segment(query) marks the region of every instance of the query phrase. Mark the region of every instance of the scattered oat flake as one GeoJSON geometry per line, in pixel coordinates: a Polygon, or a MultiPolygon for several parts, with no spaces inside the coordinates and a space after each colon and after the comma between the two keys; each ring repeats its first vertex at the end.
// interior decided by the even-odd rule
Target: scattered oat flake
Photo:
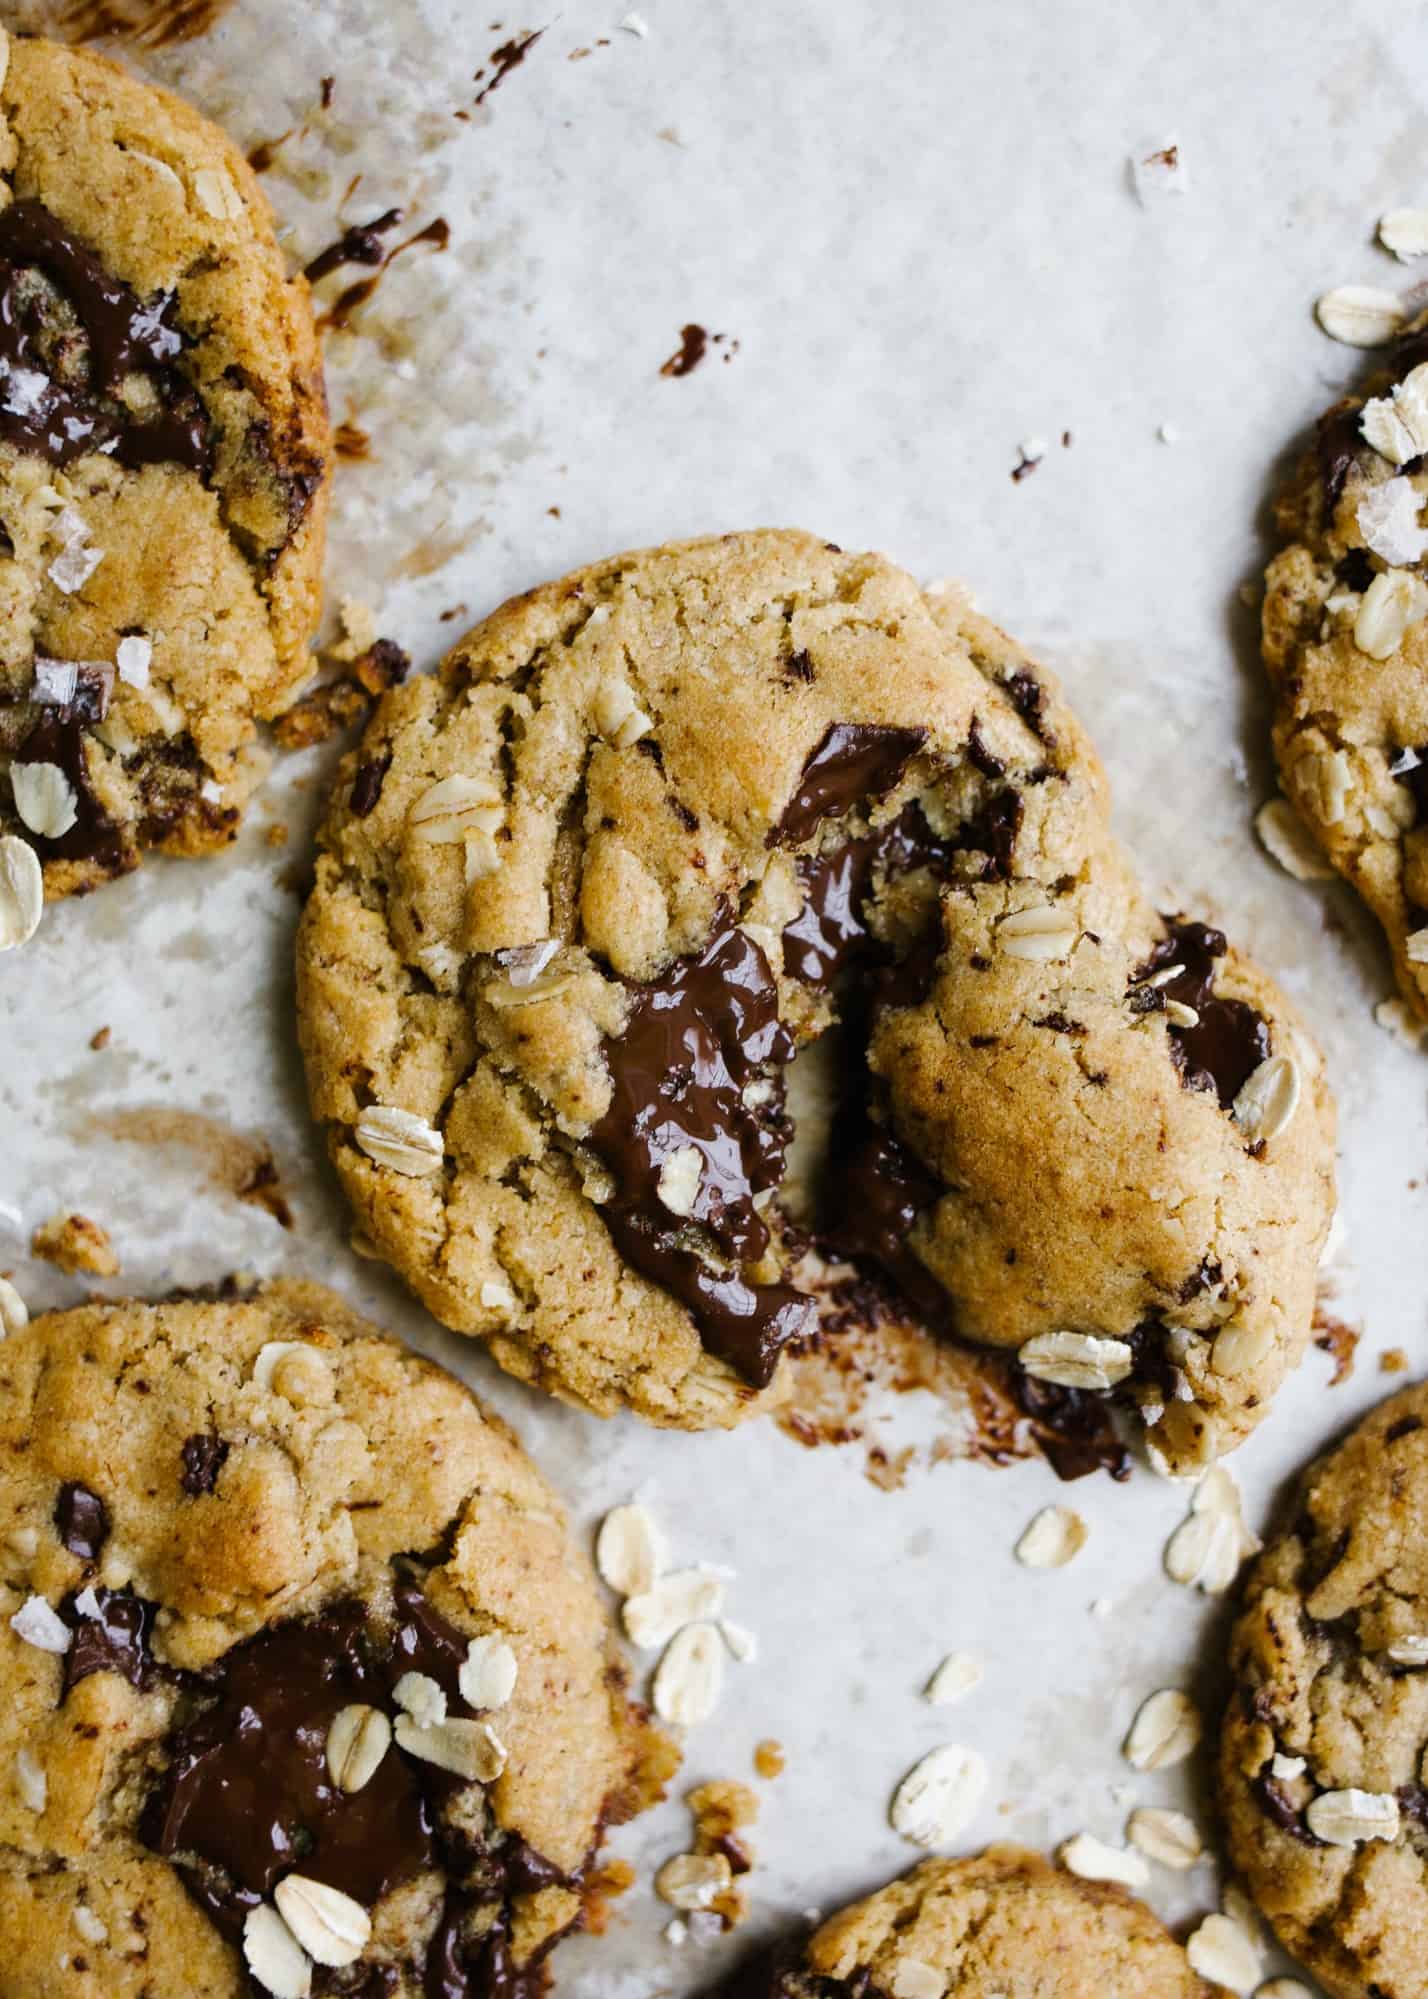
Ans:
{"type": "Polygon", "coordinates": [[[1050,1506],[1041,1510],[1032,1520],[1016,1544],[1016,1559],[1024,1566],[1032,1568],[1058,1568],[1066,1565],[1078,1554],[1088,1538],[1088,1530],[1084,1519],[1072,1509],[1061,1506],[1050,1506]]]}
{"type": "Polygon", "coordinates": [[[1253,1990],[1262,1975],[1262,1955],[1254,1940],[1227,1915],[1216,1913],[1205,1918],[1187,1941],[1186,1953],[1193,1970],[1210,1983],[1224,1986],[1236,1994],[1247,1994],[1253,1990]]]}
{"type": "Polygon", "coordinates": [[[1310,1802],[1305,1811],[1305,1821],[1315,1837],[1329,1845],[1347,1847],[1375,1841],[1392,1841],[1398,1837],[1401,1819],[1399,1800],[1393,1793],[1374,1793],[1354,1787],[1322,1792],[1310,1802]]]}
{"type": "Polygon", "coordinates": [[[649,25],[642,15],[632,9],[624,15],[619,23],[621,29],[637,38],[646,38],[649,33],[649,25]]]}
{"type": "Polygon", "coordinates": [[[1339,342],[1361,348],[1372,348],[1387,344],[1403,327],[1406,316],[1404,306],[1396,294],[1378,288],[1349,285],[1333,289],[1319,298],[1314,309],[1321,330],[1339,342]]]}
{"type": "Polygon", "coordinates": [[[756,1662],[758,1655],[758,1640],[754,1632],[728,1619],[720,1619],[719,1629],[731,1657],[739,1664],[751,1664],[756,1662]]]}
{"type": "Polygon", "coordinates": [[[1203,1730],[1199,1711],[1187,1695],[1177,1689],[1163,1689],[1149,1696],[1137,1713],[1124,1745],[1123,1752],[1128,1762],[1137,1770],[1150,1771],[1173,1766],[1187,1759],[1198,1745],[1203,1730]]]}
{"type": "Polygon", "coordinates": [[[685,1625],[719,1618],[726,1593],[722,1579],[701,1568],[690,1568],[660,1576],[649,1589],[627,1598],[622,1614],[626,1634],[641,1650],[661,1646],[685,1625]]]}
{"type": "Polygon", "coordinates": [[[925,1687],[924,1698],[932,1705],[950,1705],[964,1698],[979,1685],[984,1676],[984,1667],[981,1661],[972,1655],[964,1652],[953,1652],[946,1656],[925,1687]]]}
{"type": "Polygon", "coordinates": [[[1127,1825],[1127,1836],[1130,1843],[1155,1863],[1180,1871],[1190,1868],[1203,1856],[1204,1849],[1202,1837],[1194,1821],[1182,1812],[1158,1808],[1140,1808],[1132,1813],[1127,1825]]]}
{"type": "Polygon", "coordinates": [[[1377,231],[1379,242],[1403,263],[1428,254],[1428,208],[1401,207],[1387,212],[1380,218],[1377,231]]]}
{"type": "Polygon", "coordinates": [[[987,1783],[987,1765],[978,1752],[955,1745],[946,1745],[929,1753],[905,1776],[894,1795],[889,1815],[893,1828],[912,1843],[929,1848],[945,1845],[956,1839],[973,1818],[981,1802],[987,1783]]]}
{"type": "Polygon", "coordinates": [[[1139,1853],[1109,1846],[1091,1835],[1083,1832],[1064,1842],[1058,1852],[1059,1859],[1068,1871],[1082,1879],[1115,1882],[1128,1887],[1137,1888],[1149,1885],[1149,1869],[1139,1853]]]}
{"type": "Polygon", "coordinates": [[[1263,804],[1255,819],[1255,831],[1266,852],[1293,878],[1300,881],[1327,880],[1335,873],[1308,827],[1288,798],[1276,797],[1263,804]]]}
{"type": "Polygon", "coordinates": [[[670,1641],[653,1679],[653,1704],[660,1718],[678,1726],[697,1726],[713,1713],[722,1691],[725,1649],[715,1624],[704,1621],[684,1625],[670,1641]]]}

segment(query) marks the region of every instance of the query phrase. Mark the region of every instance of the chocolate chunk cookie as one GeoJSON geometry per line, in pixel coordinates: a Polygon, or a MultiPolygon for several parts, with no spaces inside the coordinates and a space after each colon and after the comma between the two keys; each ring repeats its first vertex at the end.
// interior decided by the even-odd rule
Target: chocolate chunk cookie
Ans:
{"type": "Polygon", "coordinates": [[[97,56],[35,40],[0,43],[0,710],[0,834],[23,837],[41,858],[47,898],[88,889],[135,866],[145,848],[198,855],[231,841],[260,770],[254,723],[282,709],[309,671],[308,645],[318,617],[329,442],[319,352],[304,279],[287,277],[266,197],[237,149],[188,106],[97,56]]]}
{"type": "Polygon", "coordinates": [[[1275,697],[1274,746],[1284,787],[1333,866],[1354,885],[1388,935],[1404,1000],[1428,1022],[1428,571],[1428,532],[1418,515],[1428,488],[1428,322],[1420,322],[1398,347],[1392,368],[1328,412],[1276,511],[1286,545],[1269,566],[1263,614],[1264,655],[1275,697]]]}
{"type": "Polygon", "coordinates": [[[504,1367],[582,1404],[695,1428],[732,1422],[782,1392],[789,1352],[812,1330],[817,1271],[849,1256],[880,1269],[931,1322],[1020,1355],[1030,1393],[1047,1399],[1122,1389],[1175,1465],[1201,1464],[1248,1432],[1309,1337],[1316,1261],[1332,1205],[1332,1117],[1317,1052],[1273,985],[1208,925],[1151,907],[1108,830],[1104,776],[1048,675],[957,598],[928,596],[892,565],[794,533],[763,531],[615,558],[505,605],[460,644],[437,673],[389,693],[338,779],[298,948],[300,1024],[313,1104],[364,1235],[449,1326],[485,1338],[504,1367]],[[779,1204],[792,1133],[784,1080],[799,1050],[837,1031],[844,1102],[824,1163],[824,1210],[812,1244],[779,1204]]]}
{"type": "Polygon", "coordinates": [[[717,1999],[1146,1999],[1210,1999],[1222,1989],[1208,1985],[1192,1970],[1184,1951],[1150,1910],[1120,1887],[1072,1877],[1025,1849],[1003,1844],[967,1860],[929,1860],[897,1882],[829,1919],[802,1949],[753,1965],[721,1987],[717,1999]]]}
{"type": "Polygon", "coordinates": [[[1253,1568],[1231,1648],[1232,1693],[1221,1736],[1220,1792],[1231,1857],[1286,1948],[1338,1999],[1422,1999],[1428,1958],[1428,1736],[1428,1388],[1417,1385],[1389,1399],[1303,1477],[1287,1531],[1271,1542],[1253,1568]]]}
{"type": "Polygon", "coordinates": [[[581,1914],[583,1879],[607,1822],[626,1813],[661,1745],[633,1717],[591,1573],[568,1539],[556,1499],[509,1434],[458,1385],[309,1284],[276,1283],[247,1298],[97,1305],[38,1318],[0,1345],[0,1617],[0,1989],[18,1996],[60,1991],[106,1999],[349,1994],[365,1999],[537,1999],[544,1956],[581,1914]]]}

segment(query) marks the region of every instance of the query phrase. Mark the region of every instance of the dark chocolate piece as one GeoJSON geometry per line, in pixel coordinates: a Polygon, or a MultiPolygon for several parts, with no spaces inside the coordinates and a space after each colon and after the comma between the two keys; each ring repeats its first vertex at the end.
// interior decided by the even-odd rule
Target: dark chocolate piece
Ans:
{"type": "Polygon", "coordinates": [[[1247,1079],[1270,1054],[1269,1031],[1262,1015],[1246,1002],[1215,996],[1216,961],[1225,955],[1227,944],[1223,933],[1202,923],[1167,919],[1167,933],[1132,980],[1131,1003],[1153,1011],[1172,998],[1193,1009],[1199,1017],[1195,1027],[1169,1026],[1171,1051],[1187,1087],[1215,1092],[1223,1109],[1230,1109],[1247,1079]],[[1176,978],[1155,988],[1146,983],[1156,973],[1173,964],[1181,968],[1176,978]]]}
{"type": "Polygon", "coordinates": [[[1302,1813],[1294,1804],[1284,1784],[1266,1771],[1252,1781],[1251,1789],[1265,1815],[1280,1829],[1301,1843],[1313,1847],[1321,1846],[1323,1842],[1311,1831],[1302,1813]]]}
{"type": "Polygon", "coordinates": [[[207,476],[208,456],[207,417],[195,392],[174,370],[185,340],[172,321],[173,295],[148,302],[115,277],[37,200],[24,198],[0,212],[0,439],[62,465],[90,451],[106,450],[128,467],[171,459],[207,476]],[[50,340],[52,313],[35,271],[64,297],[82,328],[87,353],[84,380],[65,354],[63,341],[50,340]],[[126,377],[137,370],[148,374],[163,406],[156,418],[131,417],[117,397],[126,377]],[[50,348],[60,348],[60,375],[50,348]]]}
{"type": "Polygon", "coordinates": [[[855,805],[879,800],[898,784],[910,760],[927,742],[926,729],[840,723],[831,725],[804,767],[800,784],[777,827],[769,837],[770,844],[802,845],[825,818],[842,816],[855,805]]]}
{"type": "Polygon", "coordinates": [[[1130,1477],[1130,1456],[1117,1434],[1111,1417],[1111,1399],[1105,1394],[1039,1381],[1017,1366],[1013,1370],[1013,1383],[1018,1403],[1030,1420],[1038,1446],[1059,1478],[1068,1483],[1103,1469],[1120,1483],[1130,1477]]]}
{"type": "Polygon", "coordinates": [[[54,1513],[54,1520],[61,1542],[67,1550],[83,1561],[92,1562],[97,1560],[108,1534],[109,1526],[107,1511],[101,1497],[82,1485],[68,1482],[61,1486],[54,1513]]]}
{"type": "Polygon", "coordinates": [[[838,1255],[876,1263],[933,1331],[950,1329],[950,1300],[935,1276],[910,1246],[908,1236],[919,1216],[933,1207],[944,1190],[940,1182],[890,1130],[871,1121],[862,1092],[853,1091],[840,1113],[830,1140],[823,1232],[838,1255]]]}
{"type": "Polygon", "coordinates": [[[65,1597],[58,1612],[74,1634],[64,1658],[61,1704],[80,1681],[99,1671],[113,1671],[140,1691],[148,1687],[159,1670],[151,1652],[151,1639],[157,1607],[128,1589],[116,1591],[97,1585],[65,1597]],[[94,1605],[94,1614],[87,1614],[78,1607],[79,1597],[94,1605]]]}
{"type": "Polygon", "coordinates": [[[367,817],[379,801],[386,776],[393,760],[393,753],[389,750],[378,757],[359,764],[353,780],[350,796],[351,811],[358,817],[367,817]]]}
{"type": "Polygon", "coordinates": [[[787,1285],[750,1285],[738,1271],[708,1266],[686,1239],[686,1223],[702,1227],[728,1264],[757,1260],[769,1246],[769,1231],[754,1202],[783,1178],[787,1132],[776,1082],[768,1103],[751,1108],[743,1098],[750,1083],[775,1081],[771,1072],[791,1058],[792,1038],[778,1016],[778,990],[762,949],[723,915],[703,953],[679,962],[652,984],[634,986],[626,1030],[603,1045],[614,1088],[609,1108],[592,1133],[592,1142],[615,1175],[619,1194],[603,1212],[624,1257],[679,1298],[695,1315],[711,1349],[724,1355],[751,1380],[767,1383],[782,1345],[808,1328],[813,1308],[787,1285]],[[688,1218],[673,1214],[659,1198],[660,1175],[667,1161],[691,1146],[700,1154],[701,1175],[688,1218]]]}
{"type": "Polygon", "coordinates": [[[43,710],[12,759],[14,764],[53,763],[64,773],[74,791],[76,815],[73,825],[57,838],[27,833],[41,859],[91,860],[112,873],[121,871],[126,862],[121,832],[99,801],[90,782],[85,750],[86,733],[71,709],[43,710]]]}
{"type": "Polygon", "coordinates": [[[1337,404],[1320,418],[1316,427],[1315,446],[1320,478],[1324,487],[1327,519],[1331,520],[1349,474],[1364,444],[1359,427],[1363,407],[1356,402],[1337,404]]]}
{"type": "Polygon", "coordinates": [[[182,1466],[181,1483],[183,1490],[195,1498],[210,1493],[215,1489],[220,1472],[230,1450],[229,1444],[213,1432],[194,1433],[186,1439],[181,1449],[182,1466]]]}

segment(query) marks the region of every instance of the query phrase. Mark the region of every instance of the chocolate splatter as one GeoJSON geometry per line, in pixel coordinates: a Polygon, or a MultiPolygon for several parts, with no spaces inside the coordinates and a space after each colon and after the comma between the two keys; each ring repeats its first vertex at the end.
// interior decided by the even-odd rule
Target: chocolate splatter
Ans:
{"type": "Polygon", "coordinates": [[[474,80],[481,86],[473,102],[478,106],[505,82],[512,72],[524,62],[529,52],[542,37],[545,29],[521,33],[496,48],[485,65],[475,73],[474,80]]]}
{"type": "Polygon", "coordinates": [[[680,345],[661,365],[659,372],[662,377],[677,378],[689,375],[700,365],[706,354],[709,337],[705,328],[697,323],[688,323],[680,329],[680,345]]]}

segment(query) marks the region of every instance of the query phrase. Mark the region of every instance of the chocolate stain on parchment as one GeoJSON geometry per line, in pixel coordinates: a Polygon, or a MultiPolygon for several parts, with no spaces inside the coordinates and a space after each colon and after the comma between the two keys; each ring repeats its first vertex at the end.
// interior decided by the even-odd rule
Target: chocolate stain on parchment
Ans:
{"type": "Polygon", "coordinates": [[[182,1151],[198,1158],[210,1187],[266,1212],[285,1229],[293,1229],[295,1220],[271,1146],[260,1136],[243,1133],[206,1114],[163,1106],[139,1106],[95,1115],[85,1121],[85,1132],[168,1152],[182,1151]]]}
{"type": "Polygon", "coordinates": [[[348,262],[376,263],[371,274],[345,287],[317,321],[318,331],[351,330],[352,315],[374,297],[389,267],[408,250],[426,246],[438,254],[449,248],[451,233],[448,221],[440,216],[386,250],[373,242],[374,254],[355,254],[350,245],[360,239],[364,242],[401,221],[401,210],[393,210],[365,228],[351,231],[312,261],[306,271],[312,283],[348,262]]]}
{"type": "Polygon", "coordinates": [[[474,101],[479,106],[504,83],[511,73],[523,63],[530,50],[541,38],[545,31],[541,29],[518,34],[496,48],[484,66],[476,71],[473,79],[480,87],[474,101]]]}

